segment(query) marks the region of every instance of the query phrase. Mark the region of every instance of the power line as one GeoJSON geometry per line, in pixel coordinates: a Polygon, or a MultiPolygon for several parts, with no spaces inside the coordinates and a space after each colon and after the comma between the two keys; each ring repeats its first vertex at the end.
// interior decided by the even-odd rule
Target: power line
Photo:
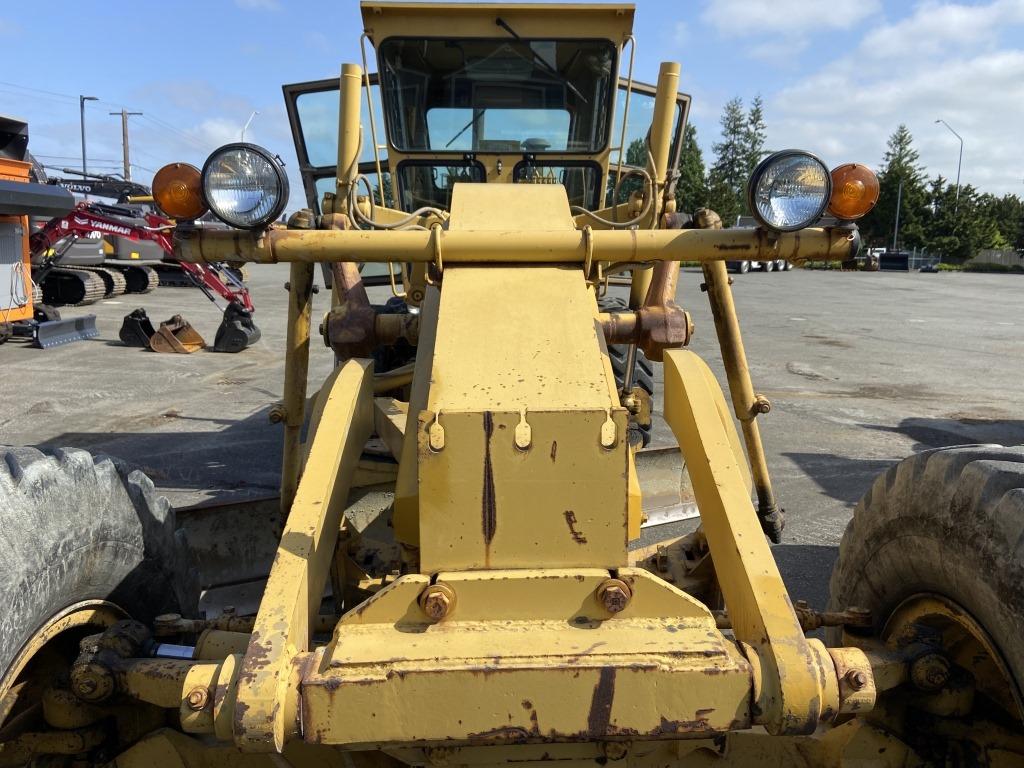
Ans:
{"type": "MultiPolygon", "coordinates": [[[[81,160],[80,156],[70,156],[54,155],[32,152],[33,156],[37,158],[42,158],[52,160],[81,160]]],[[[111,159],[97,158],[93,158],[94,162],[105,164],[116,165],[118,161],[111,159]]]]}
{"type": "Polygon", "coordinates": [[[64,98],[68,99],[73,101],[77,99],[77,96],[41,89],[21,85],[5,81],[0,81],[0,85],[4,85],[22,90],[64,98]]]}
{"type": "Polygon", "coordinates": [[[209,152],[212,147],[193,136],[175,127],[151,114],[142,115],[143,119],[188,141],[198,148],[204,151],[209,152]]]}
{"type": "MultiPolygon", "coordinates": [[[[142,115],[143,119],[164,130],[174,134],[187,141],[205,152],[209,152],[213,147],[153,114],[142,115]]],[[[50,100],[65,99],[77,102],[78,96],[21,85],[7,81],[0,81],[0,86],[5,86],[41,95],[36,98],[49,98],[50,100]]],[[[100,99],[100,103],[116,107],[120,110],[130,110],[128,106],[100,99]]],[[[25,95],[15,91],[5,91],[14,95],[25,95]]]]}

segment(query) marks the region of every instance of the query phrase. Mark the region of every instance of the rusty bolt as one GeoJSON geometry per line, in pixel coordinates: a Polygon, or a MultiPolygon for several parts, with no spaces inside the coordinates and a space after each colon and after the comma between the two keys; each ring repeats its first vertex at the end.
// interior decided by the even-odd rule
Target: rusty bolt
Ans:
{"type": "Polygon", "coordinates": [[[602,742],[601,747],[605,758],[612,761],[617,761],[625,758],[629,751],[630,746],[630,742],[619,742],[602,742]]]}
{"type": "Polygon", "coordinates": [[[189,692],[187,696],[187,703],[190,709],[197,711],[201,710],[207,705],[209,698],[209,691],[204,687],[196,687],[189,692]]]}
{"type": "Polygon", "coordinates": [[[83,698],[88,699],[91,695],[96,693],[98,686],[97,682],[90,678],[87,678],[76,681],[74,688],[76,694],[83,698]]]}
{"type": "Polygon", "coordinates": [[[868,683],[868,676],[864,671],[856,669],[849,669],[845,675],[845,679],[852,689],[856,691],[862,690],[868,683]]]}
{"type": "Polygon", "coordinates": [[[915,660],[911,666],[910,673],[911,680],[918,689],[931,692],[940,690],[948,683],[950,671],[950,664],[946,657],[938,653],[928,653],[915,660]]]}
{"type": "Polygon", "coordinates": [[[598,599],[604,607],[610,613],[616,613],[620,612],[626,608],[631,598],[631,591],[628,585],[621,580],[612,578],[604,581],[599,587],[597,591],[598,599]]]}
{"type": "Polygon", "coordinates": [[[409,298],[414,302],[421,302],[424,298],[425,295],[423,289],[414,289],[410,291],[409,298]]]}
{"type": "Polygon", "coordinates": [[[275,424],[283,422],[286,418],[287,414],[286,408],[283,404],[279,403],[271,407],[268,417],[271,424],[275,424]]]}
{"type": "Polygon", "coordinates": [[[291,286],[290,281],[289,282],[285,282],[283,287],[286,291],[290,291],[291,290],[291,286]]]}
{"type": "Polygon", "coordinates": [[[455,593],[450,587],[442,583],[437,583],[426,588],[421,595],[420,604],[425,614],[434,621],[439,621],[447,616],[453,607],[455,600],[455,593]]]}
{"type": "Polygon", "coordinates": [[[766,397],[760,394],[755,394],[754,403],[752,409],[756,414],[766,414],[770,412],[771,408],[771,403],[766,397]]]}

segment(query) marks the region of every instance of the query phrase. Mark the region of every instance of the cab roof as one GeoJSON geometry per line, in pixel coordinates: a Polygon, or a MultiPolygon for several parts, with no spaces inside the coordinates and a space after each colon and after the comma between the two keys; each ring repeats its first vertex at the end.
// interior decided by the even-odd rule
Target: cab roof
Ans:
{"type": "Polygon", "coordinates": [[[508,32],[495,24],[499,17],[522,38],[559,39],[607,39],[620,46],[632,32],[635,8],[634,4],[516,3],[471,3],[381,2],[373,0],[362,0],[361,7],[364,30],[375,46],[388,37],[444,38],[448,39],[508,37],[508,32]]]}

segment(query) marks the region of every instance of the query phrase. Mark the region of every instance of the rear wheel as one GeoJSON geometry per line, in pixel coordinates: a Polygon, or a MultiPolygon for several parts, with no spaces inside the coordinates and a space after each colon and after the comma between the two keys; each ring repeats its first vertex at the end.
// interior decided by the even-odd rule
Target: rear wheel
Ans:
{"type": "Polygon", "coordinates": [[[77,655],[77,640],[127,616],[146,622],[165,612],[194,615],[199,595],[198,575],[183,540],[175,532],[175,515],[166,499],[156,495],[152,482],[145,475],[107,457],[94,458],[83,450],[59,449],[48,455],[36,449],[0,447],[0,560],[5,566],[0,586],[0,742],[5,741],[5,724],[32,718],[42,692],[57,682],[77,655]]]}
{"type": "Polygon", "coordinates": [[[740,274],[745,274],[749,273],[751,266],[749,261],[744,260],[738,263],[737,272],[740,274]]]}
{"type": "MultiPolygon", "coordinates": [[[[857,507],[842,540],[831,582],[831,608],[863,607],[871,611],[876,634],[892,646],[932,648],[943,660],[938,689],[930,692],[914,681],[890,693],[908,707],[905,736],[935,759],[945,759],[955,731],[969,721],[979,734],[986,728],[1009,734],[1024,734],[1024,709],[1020,686],[1024,678],[1024,510],[1024,447],[965,446],[925,452],[908,458],[878,478],[857,507]],[[958,720],[954,723],[947,710],[955,705],[958,720]]],[[[833,629],[829,640],[838,645],[841,635],[833,629]]]]}
{"type": "Polygon", "coordinates": [[[767,261],[762,263],[762,269],[766,272],[770,272],[774,271],[775,267],[775,261],[767,261]]]}

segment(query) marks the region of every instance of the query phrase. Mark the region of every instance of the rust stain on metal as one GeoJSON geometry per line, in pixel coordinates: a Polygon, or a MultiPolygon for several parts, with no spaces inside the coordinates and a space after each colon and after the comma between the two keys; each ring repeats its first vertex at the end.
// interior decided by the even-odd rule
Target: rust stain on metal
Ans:
{"type": "Polygon", "coordinates": [[[607,735],[610,720],[612,704],[614,696],[616,669],[612,667],[603,667],[600,672],[598,681],[594,688],[592,699],[588,716],[588,735],[595,738],[607,735]]]}
{"type": "Polygon", "coordinates": [[[482,732],[469,734],[469,743],[475,745],[491,745],[522,743],[527,742],[531,734],[525,728],[514,726],[505,726],[482,732]]]}
{"type": "Polygon", "coordinates": [[[484,466],[482,500],[482,529],[485,544],[489,560],[489,549],[496,530],[496,503],[490,445],[494,429],[493,414],[489,411],[485,411],[483,415],[483,422],[485,438],[484,455],[484,466]]]}
{"type": "Polygon", "coordinates": [[[258,631],[253,631],[249,645],[241,666],[238,678],[238,685],[247,685],[255,682],[260,672],[268,665],[271,652],[271,648],[264,644],[258,631]]]}
{"type": "Polygon", "coordinates": [[[552,441],[550,453],[550,458],[553,463],[556,460],[557,448],[557,441],[552,441]]]}
{"type": "Polygon", "coordinates": [[[582,545],[587,544],[587,539],[581,532],[576,529],[577,521],[575,514],[572,510],[567,510],[563,513],[571,535],[574,542],[582,545]]]}

